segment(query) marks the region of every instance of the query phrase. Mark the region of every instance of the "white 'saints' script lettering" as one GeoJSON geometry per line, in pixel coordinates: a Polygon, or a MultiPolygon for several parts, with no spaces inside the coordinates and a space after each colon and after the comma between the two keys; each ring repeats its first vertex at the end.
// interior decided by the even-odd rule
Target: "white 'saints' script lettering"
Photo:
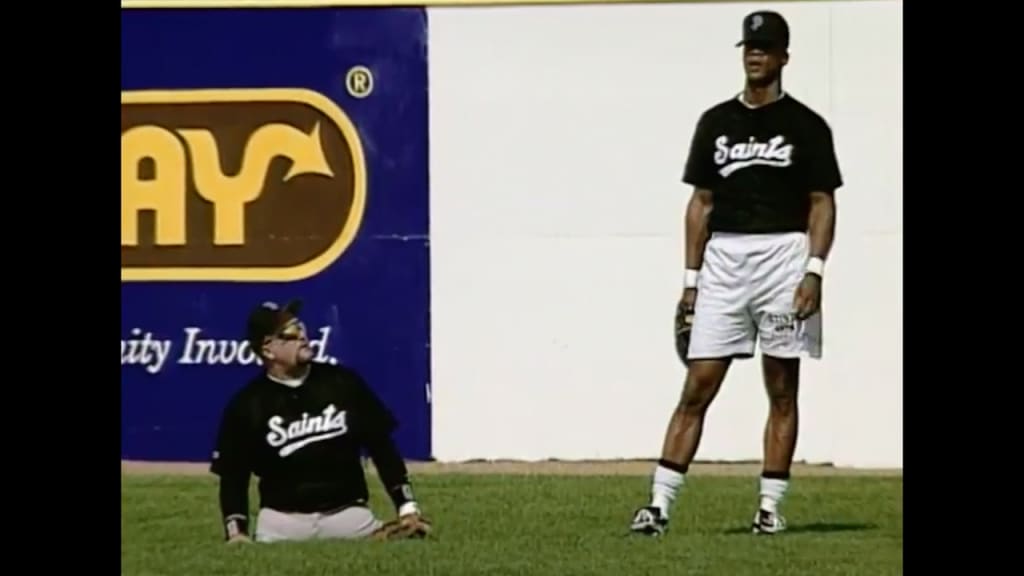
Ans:
{"type": "Polygon", "coordinates": [[[302,418],[291,422],[285,426],[285,419],[280,416],[274,416],[269,419],[267,424],[270,430],[266,437],[267,442],[271,446],[279,449],[278,455],[283,458],[310,444],[341,436],[348,431],[346,410],[338,411],[334,405],[330,404],[323,411],[321,415],[310,417],[308,413],[303,413],[302,418]]]}
{"type": "Polygon", "coordinates": [[[785,167],[790,166],[792,162],[793,144],[787,144],[784,136],[778,135],[765,142],[758,141],[754,137],[750,137],[746,142],[737,142],[730,145],[728,136],[722,135],[715,140],[714,162],[721,167],[718,172],[724,178],[741,169],[757,165],[779,167],[785,167]]]}

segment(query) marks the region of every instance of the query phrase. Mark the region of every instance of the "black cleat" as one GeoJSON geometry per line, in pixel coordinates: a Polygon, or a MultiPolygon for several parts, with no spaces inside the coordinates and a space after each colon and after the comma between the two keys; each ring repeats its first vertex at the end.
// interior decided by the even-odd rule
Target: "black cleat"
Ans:
{"type": "Polygon", "coordinates": [[[781,515],[761,509],[755,515],[752,525],[752,529],[753,533],[758,534],[770,535],[785,531],[786,527],[785,519],[781,515]]]}
{"type": "Polygon", "coordinates": [[[661,536],[667,531],[668,525],[668,519],[663,516],[659,508],[652,506],[647,506],[637,510],[633,518],[630,528],[631,532],[651,536],[661,536]]]}

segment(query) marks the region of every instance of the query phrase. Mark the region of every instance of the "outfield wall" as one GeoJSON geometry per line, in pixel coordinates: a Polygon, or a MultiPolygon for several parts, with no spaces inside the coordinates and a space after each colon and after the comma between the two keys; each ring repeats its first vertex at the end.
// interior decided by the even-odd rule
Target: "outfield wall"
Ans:
{"type": "MultiPolygon", "coordinates": [[[[758,7],[778,8],[790,21],[794,37],[784,87],[830,120],[846,185],[839,193],[838,233],[825,290],[825,359],[805,367],[799,459],[850,466],[902,467],[902,4],[894,1],[417,9],[125,10],[122,14],[122,91],[198,89],[307,88],[325,97],[320,116],[270,107],[251,114],[189,115],[177,127],[206,123],[222,145],[223,172],[238,170],[246,141],[260,126],[282,120],[305,134],[335,106],[355,129],[321,136],[329,169],[317,171],[315,161],[291,179],[287,157],[269,162],[263,192],[245,210],[248,226],[241,245],[217,244],[218,224],[198,185],[186,186],[188,231],[182,244],[154,244],[154,224],[139,224],[140,245],[122,249],[122,458],[150,460],[203,460],[223,401],[256,368],[244,353],[215,361],[211,344],[201,356],[196,334],[238,346],[245,309],[260,300],[304,296],[323,357],[358,366],[404,422],[398,443],[409,458],[595,459],[655,457],[683,375],[671,343],[672,312],[681,287],[681,215],[690,190],[678,182],[693,126],[702,110],[736,92],[743,83],[737,41],[743,14],[758,7]],[[348,242],[311,275],[294,274],[298,238],[335,238],[348,242]],[[322,208],[302,214],[312,229],[286,227],[301,197],[322,208]],[[357,65],[372,76],[372,91],[352,78],[357,65]],[[167,347],[161,364],[158,344],[131,344],[147,334],[167,347]],[[222,261],[221,272],[194,273],[222,261]]],[[[756,361],[737,363],[711,411],[698,459],[730,460],[758,459],[766,407],[756,361]]],[[[121,127],[156,123],[174,130],[170,112],[149,110],[121,127]]],[[[197,182],[194,164],[188,164],[185,181],[197,182]]],[[[308,253],[328,250],[310,239],[308,253]]]]}

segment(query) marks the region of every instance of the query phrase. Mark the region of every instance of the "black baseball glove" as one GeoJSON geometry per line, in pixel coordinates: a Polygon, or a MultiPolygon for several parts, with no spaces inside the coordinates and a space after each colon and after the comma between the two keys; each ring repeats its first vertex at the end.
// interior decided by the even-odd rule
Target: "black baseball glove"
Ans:
{"type": "Polygon", "coordinates": [[[688,365],[688,351],[692,327],[694,310],[693,298],[687,298],[684,296],[677,305],[675,316],[674,330],[676,351],[679,358],[684,365],[688,365]]]}

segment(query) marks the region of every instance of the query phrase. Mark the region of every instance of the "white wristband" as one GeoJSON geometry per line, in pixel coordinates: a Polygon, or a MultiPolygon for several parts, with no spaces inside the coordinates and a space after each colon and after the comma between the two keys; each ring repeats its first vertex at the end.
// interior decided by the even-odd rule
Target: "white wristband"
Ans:
{"type": "Polygon", "coordinates": [[[400,517],[405,516],[409,514],[420,514],[420,509],[415,501],[409,501],[404,503],[399,507],[398,514],[400,517]]]}
{"type": "Polygon", "coordinates": [[[684,288],[696,288],[698,281],[698,270],[691,269],[687,269],[684,273],[684,288]]]}
{"type": "Polygon", "coordinates": [[[823,277],[824,271],[824,267],[825,263],[823,259],[818,257],[811,257],[808,261],[806,267],[806,272],[814,274],[823,277]]]}

